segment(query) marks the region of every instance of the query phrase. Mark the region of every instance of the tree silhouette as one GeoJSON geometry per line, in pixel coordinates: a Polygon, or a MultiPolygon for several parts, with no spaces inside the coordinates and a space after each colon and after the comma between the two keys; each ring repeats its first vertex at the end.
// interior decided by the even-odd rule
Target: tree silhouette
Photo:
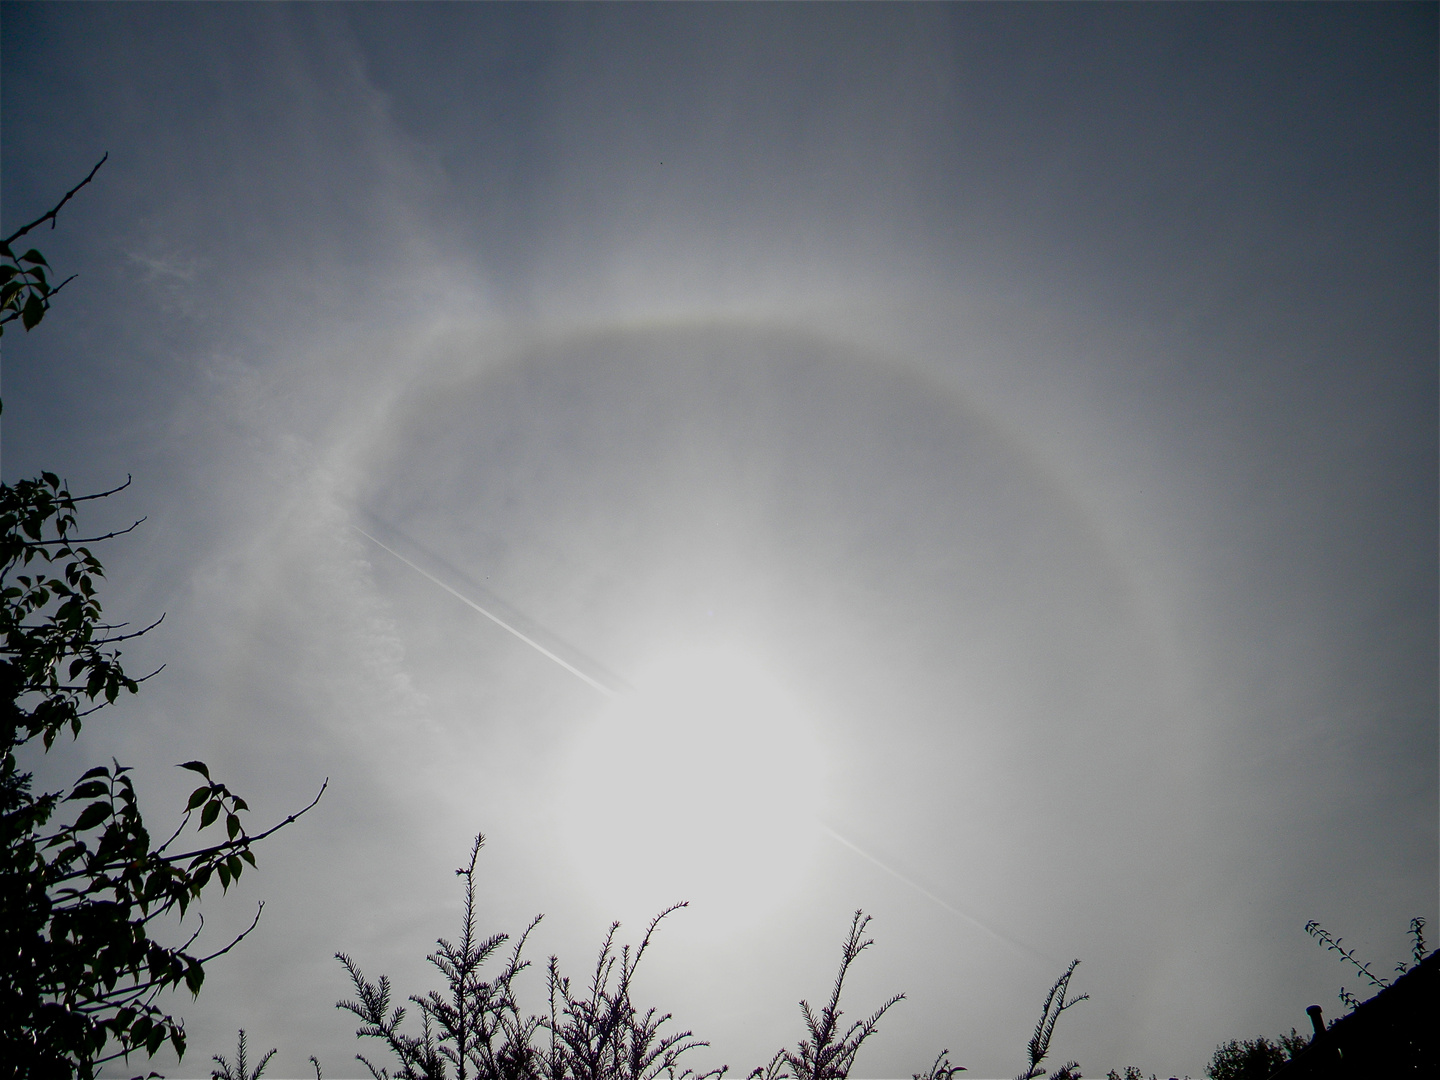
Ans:
{"type": "Polygon", "coordinates": [[[1206,1075],[1212,1080],[1264,1080],[1308,1045],[1309,1040],[1292,1029],[1289,1034],[1272,1041],[1263,1036],[1253,1040],[1231,1040],[1217,1047],[1206,1069],[1206,1075]]]}
{"type": "MultiPolygon", "coordinates": [[[[133,678],[122,669],[118,644],[153,630],[105,621],[97,592],[104,570],[90,547],[139,526],[97,536],[79,534],[78,504],[113,495],[125,487],[77,497],[57,475],[46,471],[38,478],[0,485],[0,1059],[10,1076],[91,1079],[98,1065],[140,1051],[152,1056],[168,1041],[180,1056],[186,1048],[183,1024],[155,1004],[162,991],[182,986],[198,994],[208,963],[240,942],[256,924],[208,954],[195,948],[199,929],[176,945],[152,937],[161,919],[180,919],[214,880],[225,890],[255,859],[251,846],[309,810],[309,805],[272,828],[251,835],[240,817],[249,807],[196,760],[181,765],[202,777],[169,838],[154,844],[141,814],[130,769],[115,761],[88,770],[66,793],[32,791],[33,774],[21,768],[22,754],[48,751],[62,733],[78,738],[86,718],[152,677],[133,678]]],[[[16,257],[16,240],[48,221],[93,177],[105,158],[49,212],[13,233],[0,246],[0,330],[17,319],[27,332],[39,324],[61,286],[48,284],[45,257],[33,248],[16,257]]]]}

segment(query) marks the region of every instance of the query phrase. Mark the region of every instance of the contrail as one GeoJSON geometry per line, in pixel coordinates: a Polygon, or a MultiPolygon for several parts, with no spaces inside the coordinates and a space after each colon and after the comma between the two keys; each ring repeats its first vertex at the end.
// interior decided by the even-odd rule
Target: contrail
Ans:
{"type": "Polygon", "coordinates": [[[927,898],[948,912],[979,929],[998,941],[1025,952],[1034,958],[1053,965],[1058,962],[1045,956],[1025,943],[1001,933],[979,919],[954,906],[938,895],[855,844],[824,822],[816,820],[819,828],[837,842],[927,898]]]}
{"type": "Polygon", "coordinates": [[[616,691],[598,681],[503,619],[427,571],[352,522],[351,528],[448,593],[577,677],[608,698],[614,698],[618,696],[616,691]]]}
{"type": "MultiPolygon", "coordinates": [[[[621,696],[620,691],[597,680],[515,626],[417,564],[357,525],[350,523],[352,529],[466,605],[560,666],[607,698],[614,699],[621,696]]],[[[1000,932],[974,916],[954,906],[938,895],[868,852],[819,819],[815,819],[817,826],[835,841],[922,895],[949,913],[977,928],[996,940],[1048,964],[1057,962],[1024,943],[1000,932]]]]}

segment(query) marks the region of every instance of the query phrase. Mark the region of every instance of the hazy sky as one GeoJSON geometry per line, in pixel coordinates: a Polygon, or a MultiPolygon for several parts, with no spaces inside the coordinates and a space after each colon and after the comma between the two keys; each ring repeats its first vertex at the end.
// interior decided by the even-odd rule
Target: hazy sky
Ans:
{"type": "Polygon", "coordinates": [[[825,995],[852,909],[875,915],[848,997],[856,1015],[903,990],[855,1075],[910,1076],[944,1047],[976,1077],[1013,1075],[1045,990],[1073,956],[1088,1001],[1064,1017],[1053,1051],[1093,1075],[1124,1066],[1198,1077],[1218,1041],[1287,1031],[1354,981],[1302,931],[1317,918],[1385,972],[1406,955],[1406,920],[1437,917],[1437,14],[1435,5],[498,6],[6,5],[3,11],[3,213],[7,230],[44,211],[107,150],[111,159],[39,243],[58,271],[79,273],[36,333],[5,335],[3,477],[61,471],[78,491],[136,481],[91,517],[97,525],[148,514],[140,533],[106,546],[109,612],[166,623],[126,654],[136,673],[164,661],[165,673],[38,767],[51,787],[112,754],[136,767],[157,832],[189,788],[174,762],[201,757],[269,823],[331,786],[315,812],[259,849],[260,870],[204,906],[213,941],[267,903],[259,930],[182,1002],[193,1050],[169,1076],[202,1076],[243,1025],[278,1077],[359,1072],[339,950],[409,994],[434,986],[423,957],[459,914],[455,868],[482,829],[483,926],[515,932],[543,910],[531,949],[581,977],[611,917],[633,941],[650,913],[683,898],[642,969],[640,993],[714,1045],[692,1061],[744,1073],[801,1034],[796,999],[825,995]],[[529,637],[533,648],[355,530],[357,526],[529,637]]]}

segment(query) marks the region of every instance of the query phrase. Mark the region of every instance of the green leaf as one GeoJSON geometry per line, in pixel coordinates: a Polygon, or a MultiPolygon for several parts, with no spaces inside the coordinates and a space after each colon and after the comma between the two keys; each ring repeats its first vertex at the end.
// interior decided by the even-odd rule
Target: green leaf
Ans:
{"type": "Polygon", "coordinates": [[[97,801],[87,806],[73,826],[74,831],[81,832],[92,828],[110,816],[113,810],[110,803],[97,801]]]}
{"type": "Polygon", "coordinates": [[[256,860],[252,852],[247,848],[239,852],[241,857],[253,867],[256,866],[256,860]]]}
{"type": "Polygon", "coordinates": [[[233,840],[240,831],[240,822],[238,818],[234,813],[229,813],[226,819],[226,827],[229,838],[233,840]]]}
{"type": "Polygon", "coordinates": [[[204,762],[197,760],[181,763],[178,767],[199,773],[204,776],[207,780],[210,779],[208,768],[204,762]]]}
{"type": "Polygon", "coordinates": [[[202,786],[194,790],[189,798],[186,809],[186,813],[194,810],[204,803],[209,795],[210,789],[208,786],[202,786]]]}
{"type": "Polygon", "coordinates": [[[19,257],[17,261],[22,261],[47,266],[49,265],[39,251],[32,248],[27,251],[19,257]]]}
{"type": "Polygon", "coordinates": [[[108,785],[101,780],[93,780],[78,785],[65,801],[99,797],[108,793],[108,785]]]}
{"type": "Polygon", "coordinates": [[[45,313],[45,303],[38,293],[32,292],[26,301],[22,311],[21,321],[25,330],[30,330],[42,320],[45,313]]]}
{"type": "Polygon", "coordinates": [[[221,804],[217,801],[212,801],[207,804],[202,812],[201,819],[200,828],[206,828],[215,821],[219,814],[221,809],[221,804]]]}

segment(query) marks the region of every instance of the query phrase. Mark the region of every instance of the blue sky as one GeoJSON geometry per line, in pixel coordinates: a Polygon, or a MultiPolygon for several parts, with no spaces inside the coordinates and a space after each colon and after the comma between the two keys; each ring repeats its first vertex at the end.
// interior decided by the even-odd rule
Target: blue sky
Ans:
{"type": "Polygon", "coordinates": [[[110,754],[135,765],[158,817],[184,795],[170,762],[203,757],[269,821],[332,785],[316,812],[264,846],[257,872],[205,910],[216,937],[267,901],[260,930],[184,1005],[193,1051],[169,1076],[200,1075],[243,1025],[284,1076],[358,1069],[337,949],[411,993],[430,987],[422,959],[459,907],[451,871],[483,830],[484,925],[514,932],[544,910],[534,949],[582,972],[611,917],[632,931],[672,899],[693,904],[665,926],[642,988],[742,1073],[800,1034],[794,1001],[824,992],[852,909],[876,916],[851,1007],[907,993],[860,1059],[858,1075],[909,1076],[945,1047],[976,1076],[1013,1075],[1044,990],[1074,955],[1089,1001],[1064,1018],[1055,1051],[1085,1068],[1199,1075],[1216,1042],[1303,1027],[1306,1004],[1333,1008],[1345,973],[1302,932],[1316,917],[1385,968],[1404,956],[1407,919],[1437,916],[1436,559],[1436,14],[1432,5],[1079,6],[43,5],[4,4],[2,213],[9,228],[44,211],[107,150],[111,159],[40,245],[56,268],[80,274],[36,333],[6,335],[3,477],[62,471],[77,489],[136,483],[96,519],[149,516],[140,536],[110,545],[110,611],[167,621],[128,656],[167,672],[39,767],[53,785],[110,754]],[[650,693],[644,708],[606,697],[363,537],[371,530],[577,667],[650,693]],[[696,857],[663,854],[688,835],[696,857]]]}

